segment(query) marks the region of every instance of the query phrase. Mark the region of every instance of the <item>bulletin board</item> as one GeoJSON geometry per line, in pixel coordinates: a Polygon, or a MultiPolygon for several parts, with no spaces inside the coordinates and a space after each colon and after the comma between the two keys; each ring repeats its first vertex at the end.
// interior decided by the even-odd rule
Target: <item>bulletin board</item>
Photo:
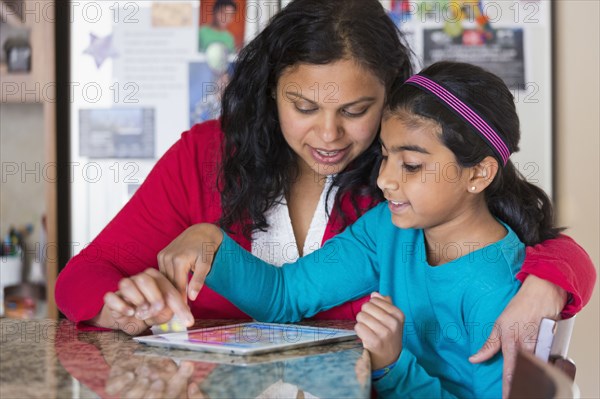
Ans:
{"type": "MultiPolygon", "coordinates": [[[[193,124],[217,117],[220,112],[220,96],[232,72],[237,51],[257,34],[287,0],[232,0],[236,4],[219,17],[214,8],[215,0],[125,1],[79,1],[70,1],[71,22],[70,65],[70,109],[71,237],[75,254],[92,240],[129,199],[164,152],[193,124]],[[221,18],[219,26],[214,20],[221,18]]],[[[549,1],[521,0],[484,1],[425,1],[383,0],[383,5],[404,34],[415,55],[416,71],[442,58],[476,63],[501,75],[513,92],[522,124],[521,151],[512,158],[519,170],[531,181],[552,193],[552,168],[551,5],[549,1]]]]}
{"type": "Polygon", "coordinates": [[[236,6],[215,10],[215,0],[123,1],[79,1],[70,1],[71,21],[70,67],[70,160],[71,238],[74,255],[94,238],[131,197],[159,158],[191,125],[220,116],[220,96],[229,79],[237,51],[256,34],[279,8],[278,1],[229,0],[236,6]]]}

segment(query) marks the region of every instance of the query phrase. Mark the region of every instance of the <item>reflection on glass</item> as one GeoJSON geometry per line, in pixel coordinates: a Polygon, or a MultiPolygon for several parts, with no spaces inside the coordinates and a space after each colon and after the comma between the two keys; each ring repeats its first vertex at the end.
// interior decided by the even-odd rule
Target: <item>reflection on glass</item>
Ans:
{"type": "Polygon", "coordinates": [[[369,365],[368,357],[362,356],[362,348],[355,342],[290,351],[249,357],[214,354],[162,348],[151,348],[136,343],[124,334],[113,332],[76,333],[72,325],[65,324],[59,330],[54,345],[61,365],[76,379],[102,397],[143,398],[310,398],[368,398],[370,393],[369,365]]]}

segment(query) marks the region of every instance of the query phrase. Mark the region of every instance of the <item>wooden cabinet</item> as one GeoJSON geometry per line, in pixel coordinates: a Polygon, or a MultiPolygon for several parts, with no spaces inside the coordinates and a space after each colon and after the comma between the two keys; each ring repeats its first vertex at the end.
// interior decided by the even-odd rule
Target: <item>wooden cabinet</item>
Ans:
{"type": "MultiPolygon", "coordinates": [[[[55,31],[56,9],[54,0],[0,0],[0,20],[4,26],[8,25],[17,30],[21,29],[29,31],[29,41],[31,49],[31,72],[9,72],[6,63],[0,63],[0,105],[10,103],[41,103],[43,109],[44,165],[56,165],[56,88],[55,53],[55,31]]],[[[43,252],[46,256],[48,318],[58,318],[54,298],[54,288],[57,272],[58,257],[57,224],[57,203],[56,176],[47,177],[40,180],[45,186],[45,209],[47,233],[47,246],[43,252]]]]}

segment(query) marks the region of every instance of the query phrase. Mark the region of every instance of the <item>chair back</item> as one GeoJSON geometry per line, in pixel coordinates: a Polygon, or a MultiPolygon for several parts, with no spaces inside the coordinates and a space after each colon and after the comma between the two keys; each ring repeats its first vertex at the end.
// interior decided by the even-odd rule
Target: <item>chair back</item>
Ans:
{"type": "Polygon", "coordinates": [[[555,321],[555,320],[544,318],[540,325],[537,341],[534,353],[536,357],[543,361],[551,364],[560,369],[568,375],[574,380],[576,372],[576,367],[574,363],[567,355],[570,341],[575,321],[575,317],[567,319],[555,321]]]}

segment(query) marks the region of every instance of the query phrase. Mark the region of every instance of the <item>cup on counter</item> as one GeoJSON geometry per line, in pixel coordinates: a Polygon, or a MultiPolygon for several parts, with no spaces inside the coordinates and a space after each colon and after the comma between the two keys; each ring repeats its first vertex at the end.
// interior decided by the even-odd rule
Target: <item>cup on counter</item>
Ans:
{"type": "Polygon", "coordinates": [[[0,257],[0,316],[4,316],[4,297],[5,287],[14,286],[20,284],[22,281],[22,270],[23,264],[21,256],[17,255],[15,256],[4,256],[0,257]]]}
{"type": "Polygon", "coordinates": [[[18,285],[7,286],[4,289],[5,294],[4,303],[5,316],[9,318],[20,319],[33,319],[40,316],[41,305],[44,303],[45,295],[45,286],[25,282],[18,285]]]}

